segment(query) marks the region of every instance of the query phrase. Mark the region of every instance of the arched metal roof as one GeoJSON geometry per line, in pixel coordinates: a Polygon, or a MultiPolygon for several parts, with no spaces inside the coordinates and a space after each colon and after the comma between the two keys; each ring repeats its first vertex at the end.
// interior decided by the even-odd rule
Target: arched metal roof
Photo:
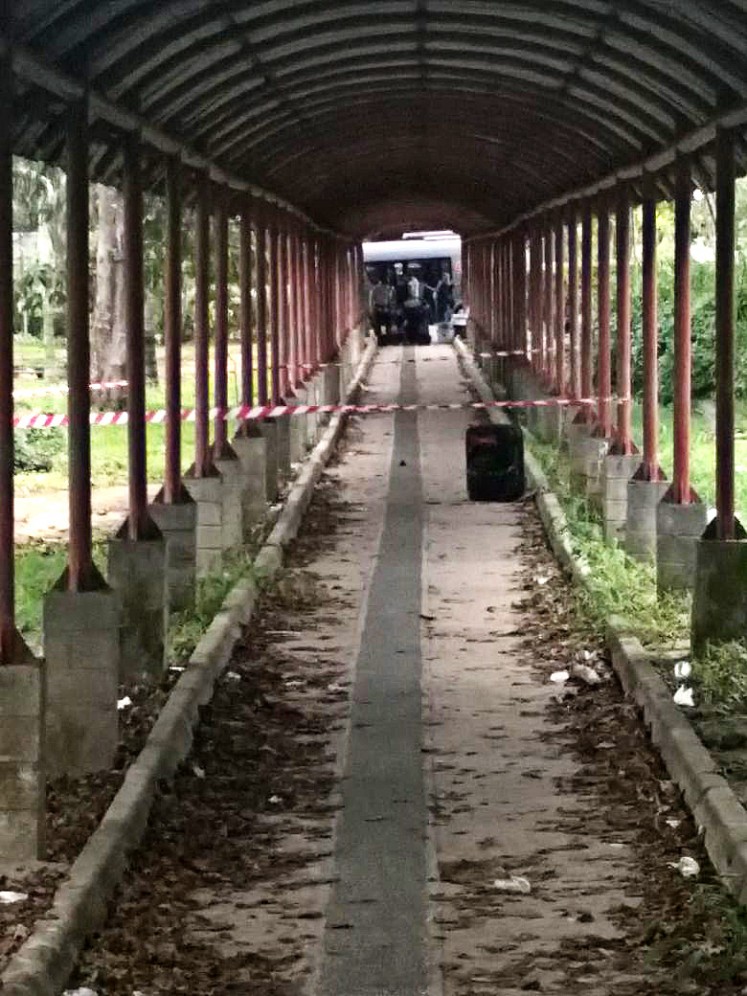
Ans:
{"type": "MultiPolygon", "coordinates": [[[[466,232],[494,228],[564,192],[580,188],[669,147],[722,114],[747,105],[747,0],[309,0],[15,0],[15,41],[25,51],[177,139],[185,141],[227,171],[278,194],[323,223],[356,235],[397,227],[396,211],[416,223],[456,225],[466,232]]],[[[15,143],[22,154],[55,157],[61,146],[61,125],[39,101],[31,74],[26,74],[15,143]]],[[[109,125],[98,130],[94,169],[102,176],[117,168],[109,125]]],[[[708,176],[708,155],[696,164],[708,176]]]]}

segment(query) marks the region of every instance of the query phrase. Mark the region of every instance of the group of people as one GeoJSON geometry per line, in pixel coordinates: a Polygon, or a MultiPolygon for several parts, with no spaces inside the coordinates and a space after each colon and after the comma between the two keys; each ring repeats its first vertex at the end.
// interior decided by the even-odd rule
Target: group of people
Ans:
{"type": "Polygon", "coordinates": [[[383,276],[375,274],[369,294],[369,308],[373,327],[380,344],[393,337],[402,338],[411,343],[430,343],[429,324],[449,321],[454,307],[454,291],[451,276],[446,270],[441,273],[439,278],[433,285],[419,278],[413,269],[404,270],[401,266],[383,276]]]}

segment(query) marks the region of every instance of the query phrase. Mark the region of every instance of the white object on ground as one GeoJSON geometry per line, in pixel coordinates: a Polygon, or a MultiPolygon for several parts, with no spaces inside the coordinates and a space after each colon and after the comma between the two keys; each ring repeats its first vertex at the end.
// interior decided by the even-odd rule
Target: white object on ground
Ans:
{"type": "Polygon", "coordinates": [[[665,820],[665,821],[668,826],[673,829],[677,829],[681,823],[680,819],[673,818],[669,818],[665,820]]]}
{"type": "Polygon", "coordinates": [[[193,764],[192,767],[193,772],[197,778],[202,779],[206,778],[205,771],[201,767],[196,764],[193,764]]]}
{"type": "Polygon", "coordinates": [[[519,876],[512,876],[507,879],[496,879],[493,884],[495,889],[502,892],[527,894],[531,893],[531,885],[527,878],[519,876]]]}
{"type": "Polygon", "coordinates": [[[570,672],[572,676],[578,678],[584,683],[590,686],[595,686],[601,684],[602,680],[598,673],[592,668],[587,665],[578,663],[571,664],[570,672]]]}
{"type": "Polygon", "coordinates": [[[87,987],[82,987],[71,990],[65,990],[62,996],[98,996],[98,992],[87,987]]]}
{"type": "Polygon", "coordinates": [[[125,709],[132,705],[132,701],[129,696],[125,696],[117,701],[117,709],[120,711],[125,709]]]}
{"type": "Polygon", "coordinates": [[[692,667],[689,661],[682,661],[676,663],[674,667],[674,675],[676,679],[686,679],[692,674],[692,667]]]}
{"type": "Polygon", "coordinates": [[[553,672],[550,676],[550,681],[554,683],[564,683],[569,680],[570,674],[568,670],[560,670],[562,671],[553,672]]]}
{"type": "Polygon", "coordinates": [[[0,904],[4,905],[8,905],[24,901],[28,899],[28,894],[9,890],[0,891],[0,904]]]}
{"type": "Polygon", "coordinates": [[[683,878],[688,878],[697,877],[700,872],[700,867],[698,863],[694,858],[687,856],[682,856],[678,862],[668,862],[669,866],[679,871],[683,878]]]}
{"type": "Polygon", "coordinates": [[[268,800],[270,804],[276,805],[281,803],[282,802],[282,798],[276,795],[272,795],[268,800]]]}
{"type": "Polygon", "coordinates": [[[694,707],[693,689],[686,686],[679,686],[675,692],[673,697],[673,701],[680,706],[694,707]]]}

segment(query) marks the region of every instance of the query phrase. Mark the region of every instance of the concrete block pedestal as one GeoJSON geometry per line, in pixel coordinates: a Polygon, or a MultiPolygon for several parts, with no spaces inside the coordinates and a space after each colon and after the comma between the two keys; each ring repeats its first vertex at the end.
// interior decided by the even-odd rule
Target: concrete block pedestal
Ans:
{"type": "Polygon", "coordinates": [[[743,529],[739,528],[740,538],[732,541],[715,540],[715,522],[712,522],[701,539],[696,543],[696,562],[692,612],[692,648],[695,653],[703,650],[708,642],[722,643],[744,639],[747,632],[747,540],[743,529]]]}
{"type": "Polygon", "coordinates": [[[120,680],[158,680],[165,670],[167,662],[167,643],[169,607],[167,592],[167,542],[151,519],[148,538],[133,540],[128,537],[126,522],[108,544],[108,582],[120,597],[122,614],[121,619],[121,639],[120,680]]]}
{"type": "Polygon", "coordinates": [[[243,480],[242,503],[244,540],[248,539],[252,528],[265,514],[267,499],[267,454],[267,443],[258,425],[248,422],[233,439],[232,445],[240,463],[243,480]]]}
{"type": "Polygon", "coordinates": [[[53,777],[65,774],[74,777],[111,768],[118,743],[118,721],[117,702],[120,677],[121,642],[120,630],[122,613],[120,596],[101,580],[101,590],[77,592],[54,589],[45,596],[43,612],[44,649],[46,665],[46,694],[45,725],[47,772],[53,777]]]}
{"type": "Polygon", "coordinates": [[[231,446],[227,443],[220,452],[213,453],[214,464],[221,477],[221,502],[222,506],[221,523],[221,550],[235,550],[243,545],[243,499],[244,477],[242,467],[237,455],[231,446]]]}
{"type": "Polygon", "coordinates": [[[657,508],[668,487],[667,481],[651,481],[630,479],[627,486],[627,501],[625,539],[625,549],[630,556],[639,561],[655,561],[657,554],[657,508]]]}
{"type": "Polygon", "coordinates": [[[609,448],[610,441],[590,433],[575,436],[571,453],[571,484],[572,488],[590,500],[601,503],[601,482],[602,464],[609,448]]]}
{"type": "Polygon", "coordinates": [[[600,479],[603,522],[605,539],[624,541],[627,524],[628,485],[640,462],[638,454],[620,455],[608,453],[603,459],[600,479]]]}
{"type": "Polygon", "coordinates": [[[167,570],[167,596],[169,611],[181,611],[192,606],[194,602],[196,576],[197,520],[199,508],[183,485],[177,501],[171,504],[164,504],[162,490],[149,506],[149,513],[163,535],[166,542],[167,570]]]}
{"type": "MultiPolygon", "coordinates": [[[[300,463],[305,457],[308,447],[308,438],[307,415],[289,415],[289,440],[290,460],[291,464],[300,463]]],[[[308,392],[304,387],[299,385],[294,390],[294,394],[288,401],[289,407],[294,408],[308,404],[308,392]]]]}
{"type": "Polygon", "coordinates": [[[43,858],[45,848],[45,670],[43,662],[35,659],[19,638],[18,663],[0,667],[0,859],[9,862],[19,862],[43,858]]]}
{"type": "Polygon", "coordinates": [[[666,498],[657,505],[657,544],[656,548],[657,566],[657,586],[659,590],[691,590],[694,586],[698,543],[706,528],[707,511],[705,505],[698,501],[687,504],[675,504],[666,498]]]}
{"type": "Polygon", "coordinates": [[[284,483],[290,478],[291,470],[291,431],[290,426],[291,416],[287,415],[279,415],[271,420],[275,422],[276,428],[277,462],[278,482],[280,484],[284,483]]]}
{"type": "Polygon", "coordinates": [[[213,470],[209,476],[197,478],[190,472],[184,479],[185,486],[197,506],[196,559],[196,572],[198,578],[204,576],[220,562],[223,549],[223,533],[222,524],[223,508],[222,479],[218,470],[213,470]]]}

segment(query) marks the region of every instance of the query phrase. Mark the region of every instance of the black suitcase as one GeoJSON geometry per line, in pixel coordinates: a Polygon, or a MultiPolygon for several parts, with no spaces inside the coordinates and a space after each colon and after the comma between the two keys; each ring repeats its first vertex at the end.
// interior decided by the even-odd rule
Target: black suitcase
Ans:
{"type": "Polygon", "coordinates": [[[481,424],[468,427],[466,437],[467,488],[469,500],[507,502],[519,499],[524,494],[525,484],[522,432],[520,428],[512,424],[501,425],[481,424]]]}

